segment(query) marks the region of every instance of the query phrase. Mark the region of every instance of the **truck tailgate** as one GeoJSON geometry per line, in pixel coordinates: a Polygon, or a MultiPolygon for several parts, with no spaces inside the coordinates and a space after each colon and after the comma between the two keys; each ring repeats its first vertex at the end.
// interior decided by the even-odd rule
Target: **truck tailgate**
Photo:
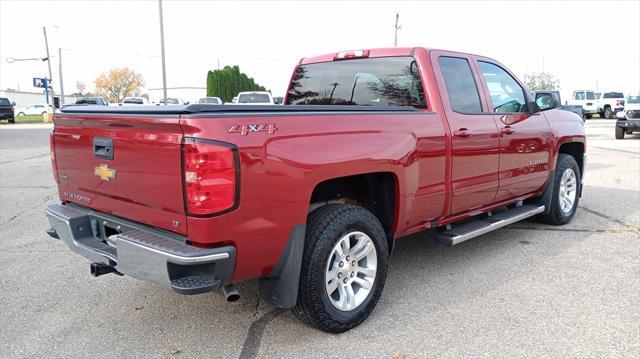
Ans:
{"type": "Polygon", "coordinates": [[[89,208],[186,235],[187,231],[183,197],[181,154],[182,131],[179,122],[179,115],[71,114],[56,115],[53,136],[53,143],[61,197],[63,201],[78,203],[89,208]]]}

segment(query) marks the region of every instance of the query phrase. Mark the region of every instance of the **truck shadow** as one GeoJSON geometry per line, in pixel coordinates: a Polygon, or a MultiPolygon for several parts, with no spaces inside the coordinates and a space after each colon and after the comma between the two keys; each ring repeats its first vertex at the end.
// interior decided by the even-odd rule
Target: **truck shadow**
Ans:
{"type": "MultiPolygon", "coordinates": [[[[584,191],[594,198],[609,198],[603,202],[585,201],[571,224],[563,227],[546,226],[532,220],[518,223],[449,248],[434,243],[435,231],[424,232],[399,239],[392,255],[385,289],[378,305],[370,318],[357,328],[338,337],[359,337],[372,331],[380,333],[394,326],[406,326],[408,322],[424,323],[428,312],[444,305],[454,305],[460,301],[469,301],[486,295],[499,287],[533,280],[531,274],[543,269],[568,250],[608,230],[633,233],[634,227],[640,232],[640,223],[629,223],[609,211],[618,198],[639,197],[640,193],[613,188],[589,186],[584,191]]],[[[137,282],[134,298],[146,297],[145,310],[150,314],[139,317],[141,328],[162,325],[165,330],[173,331],[186,326],[193,333],[224,332],[243,336],[231,340],[242,358],[256,357],[265,334],[284,336],[293,343],[304,343],[311,346],[318,345],[337,337],[308,327],[300,322],[289,311],[281,310],[258,299],[257,280],[239,284],[242,299],[235,303],[227,303],[220,293],[189,297],[176,294],[166,290],[137,282]]],[[[212,335],[210,345],[215,348],[215,341],[224,338],[212,335]]],[[[640,211],[636,209],[628,215],[637,215],[640,211]]]]}

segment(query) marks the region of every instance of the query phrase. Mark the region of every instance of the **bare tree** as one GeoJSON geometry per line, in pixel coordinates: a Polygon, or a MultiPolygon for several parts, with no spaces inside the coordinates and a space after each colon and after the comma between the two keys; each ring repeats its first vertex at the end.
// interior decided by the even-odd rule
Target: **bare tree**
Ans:
{"type": "Polygon", "coordinates": [[[524,82],[528,89],[532,91],[551,90],[558,89],[560,82],[551,73],[545,72],[533,72],[524,75],[524,82]]]}

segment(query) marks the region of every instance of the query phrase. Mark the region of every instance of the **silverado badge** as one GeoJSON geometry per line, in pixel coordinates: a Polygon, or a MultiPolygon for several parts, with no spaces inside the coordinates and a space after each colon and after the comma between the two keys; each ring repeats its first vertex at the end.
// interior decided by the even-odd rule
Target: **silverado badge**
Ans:
{"type": "Polygon", "coordinates": [[[95,167],[94,172],[94,174],[102,179],[102,180],[106,181],[110,181],[111,179],[115,179],[116,174],[116,170],[114,169],[110,169],[107,164],[99,164],[101,165],[95,167]]]}

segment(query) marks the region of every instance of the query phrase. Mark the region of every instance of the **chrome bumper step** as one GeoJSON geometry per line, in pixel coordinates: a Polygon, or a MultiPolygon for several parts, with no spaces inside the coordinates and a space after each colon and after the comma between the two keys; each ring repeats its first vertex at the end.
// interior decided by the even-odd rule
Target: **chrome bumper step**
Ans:
{"type": "Polygon", "coordinates": [[[479,219],[459,225],[453,226],[452,228],[438,234],[436,238],[437,242],[444,245],[451,246],[458,244],[467,240],[506,226],[543,212],[546,206],[534,205],[521,205],[493,215],[485,218],[479,219]]]}

